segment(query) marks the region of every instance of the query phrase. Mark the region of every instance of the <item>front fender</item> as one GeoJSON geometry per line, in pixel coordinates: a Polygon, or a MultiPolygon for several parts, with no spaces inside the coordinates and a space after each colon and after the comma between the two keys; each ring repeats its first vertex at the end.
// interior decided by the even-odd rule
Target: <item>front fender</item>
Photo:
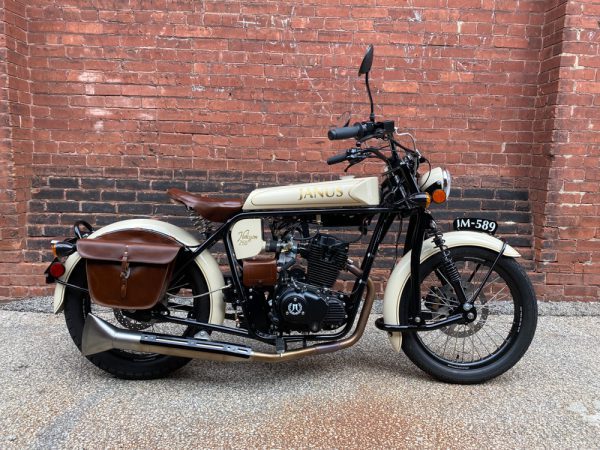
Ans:
{"type": "MultiPolygon", "coordinates": [[[[174,225],[160,221],[148,219],[133,219],[113,223],[98,230],[91,234],[87,239],[93,239],[111,232],[132,229],[152,231],[169,236],[185,246],[196,246],[201,243],[188,232],[174,225]]],[[[206,250],[196,257],[195,261],[205,278],[210,295],[211,306],[210,310],[209,323],[222,324],[224,319],[225,307],[222,290],[216,290],[226,285],[223,277],[215,258],[206,250]]],[[[65,285],[57,283],[54,296],[54,314],[59,313],[64,309],[65,285]]],[[[65,273],[58,279],[67,282],[74,268],[81,258],[78,253],[72,253],[65,262],[65,273]]]]}
{"type": "MultiPolygon", "coordinates": [[[[402,293],[410,277],[410,266],[411,252],[407,252],[402,258],[394,269],[389,279],[384,293],[383,312],[384,323],[391,325],[400,325],[399,315],[402,293]]],[[[448,248],[463,246],[471,246],[484,248],[499,252],[503,245],[502,241],[492,236],[483,233],[468,231],[455,231],[446,233],[443,236],[445,244],[448,248]]],[[[420,261],[421,265],[427,259],[440,251],[433,242],[433,237],[423,243],[420,261]]],[[[399,353],[403,335],[399,332],[389,334],[390,343],[395,350],[399,353]]],[[[507,245],[503,254],[505,256],[515,258],[520,257],[520,254],[511,246],[507,245]]]]}

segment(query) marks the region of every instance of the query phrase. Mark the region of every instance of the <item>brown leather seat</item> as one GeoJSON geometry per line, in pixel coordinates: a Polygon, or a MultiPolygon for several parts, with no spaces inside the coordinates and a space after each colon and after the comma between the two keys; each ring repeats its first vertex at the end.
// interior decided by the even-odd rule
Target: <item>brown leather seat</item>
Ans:
{"type": "Polygon", "coordinates": [[[228,199],[207,197],[194,194],[175,188],[171,188],[166,192],[172,199],[183,204],[190,209],[192,209],[201,216],[210,221],[215,222],[224,222],[242,210],[243,203],[243,199],[228,199]]]}

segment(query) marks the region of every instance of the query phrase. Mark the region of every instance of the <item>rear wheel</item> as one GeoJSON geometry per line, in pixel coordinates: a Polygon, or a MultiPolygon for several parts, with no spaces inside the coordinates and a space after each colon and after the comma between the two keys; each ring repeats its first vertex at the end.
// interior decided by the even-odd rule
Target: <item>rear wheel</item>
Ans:
{"type": "MultiPolygon", "coordinates": [[[[74,342],[81,351],[82,334],[86,318],[90,312],[117,327],[137,331],[145,330],[150,332],[184,336],[192,336],[199,329],[168,323],[156,322],[151,316],[149,311],[129,311],[99,306],[91,301],[88,293],[78,289],[67,288],[65,294],[65,304],[64,311],[67,327],[74,342]]],[[[185,358],[138,352],[119,350],[115,349],[87,356],[94,365],[120,378],[131,379],[150,379],[163,377],[187,364],[190,360],[185,358]]],[[[205,280],[196,264],[188,264],[183,274],[170,282],[166,295],[174,300],[169,308],[172,316],[192,318],[207,323],[210,313],[210,302],[208,296],[197,298],[198,295],[208,292],[205,280]]],[[[77,265],[69,278],[68,283],[87,289],[87,281],[84,260],[77,265]]],[[[178,273],[176,267],[173,273],[178,273]]]]}
{"type": "MultiPolygon", "coordinates": [[[[537,323],[537,304],[534,291],[529,279],[517,262],[513,258],[501,257],[477,298],[472,300],[476,313],[475,321],[465,324],[455,324],[432,331],[403,334],[402,350],[420,368],[431,375],[446,382],[468,384],[483,382],[504,373],[519,361],[532,341],[537,323]]],[[[441,270],[441,256],[439,252],[427,259],[421,266],[421,294],[420,317],[430,324],[437,322],[459,312],[459,302],[441,270]]],[[[492,251],[477,247],[458,247],[449,249],[460,275],[467,299],[471,299],[484,279],[498,254],[492,251]]],[[[400,310],[401,323],[409,323],[410,287],[408,283],[402,295],[400,310]]]]}

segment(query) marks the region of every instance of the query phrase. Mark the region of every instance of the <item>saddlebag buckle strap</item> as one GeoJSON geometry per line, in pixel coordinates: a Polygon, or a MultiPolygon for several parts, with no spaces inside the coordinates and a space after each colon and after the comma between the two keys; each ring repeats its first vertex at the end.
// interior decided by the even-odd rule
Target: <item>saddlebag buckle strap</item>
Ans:
{"type": "Polygon", "coordinates": [[[130,275],[130,269],[128,259],[128,247],[129,246],[125,245],[125,249],[122,257],[121,264],[121,272],[120,276],[121,280],[121,298],[122,300],[126,298],[127,288],[127,281],[130,275]]]}

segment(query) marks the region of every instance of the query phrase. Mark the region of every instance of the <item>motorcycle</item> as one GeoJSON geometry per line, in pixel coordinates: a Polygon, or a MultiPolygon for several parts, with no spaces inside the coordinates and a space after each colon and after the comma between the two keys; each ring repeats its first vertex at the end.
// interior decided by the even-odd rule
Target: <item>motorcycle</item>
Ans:
{"type": "Polygon", "coordinates": [[[328,130],[329,140],[354,139],[353,147],[327,160],[327,164],[349,163],[347,169],[368,159],[378,159],[386,166],[381,178],[343,176],[339,180],[256,189],[245,199],[216,199],[175,189],[167,191],[171,199],[186,206],[202,239],[174,225],[155,220],[137,219],[117,222],[95,231],[83,220],[74,225],[74,237],[51,243],[55,258],[46,271],[47,282],[55,283],[54,312],[64,312],[67,327],[76,346],[94,365],[120,378],[147,379],[165,376],[193,360],[280,362],[338,351],[354,345],[364,333],[376,294],[370,275],[379,248],[394,222],[398,222],[397,254],[402,220],[408,219],[402,255],[388,278],[383,300],[383,316],[375,320],[376,328],[386,333],[395,352],[403,351],[419,368],[441,381],[466,384],[480,383],[503,374],[521,359],[534,337],[537,319],[537,303],[532,284],[518,262],[519,252],[493,235],[499,226],[495,221],[464,217],[454,221],[454,231],[442,233],[433,218],[430,205],[448,201],[452,178],[446,169],[419,170],[428,161],[414,145],[402,144],[392,120],[376,121],[369,79],[374,53],[370,45],[360,66],[370,103],[370,119],[328,130]],[[351,247],[366,235],[371,235],[359,264],[348,257],[351,247]],[[223,271],[210,251],[222,243],[229,270],[223,271]],[[262,352],[239,341],[267,343],[271,351],[262,352]],[[215,339],[215,334],[235,337],[234,341],[215,339]],[[349,239],[345,230],[350,227],[359,238],[349,239]]]}

